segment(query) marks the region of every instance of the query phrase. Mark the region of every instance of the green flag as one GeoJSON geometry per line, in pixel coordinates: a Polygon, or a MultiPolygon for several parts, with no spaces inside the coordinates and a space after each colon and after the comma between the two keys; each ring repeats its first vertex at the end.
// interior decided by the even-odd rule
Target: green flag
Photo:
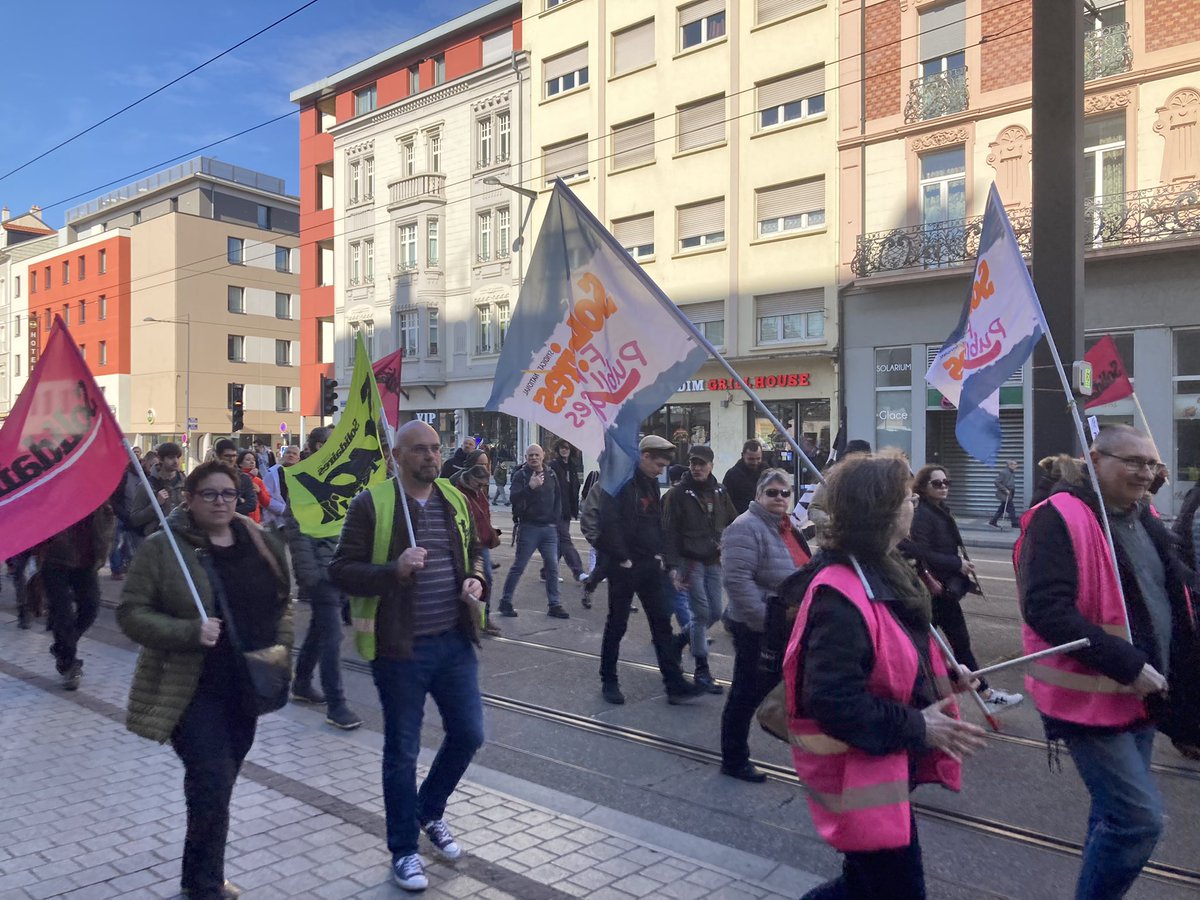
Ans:
{"type": "Polygon", "coordinates": [[[361,491],[387,479],[387,462],[379,431],[380,405],[378,390],[362,336],[356,338],[354,370],[346,405],[334,430],[321,449],[301,462],[284,469],[290,506],[302,532],[313,538],[335,537],[339,535],[350,501],[361,491]]]}

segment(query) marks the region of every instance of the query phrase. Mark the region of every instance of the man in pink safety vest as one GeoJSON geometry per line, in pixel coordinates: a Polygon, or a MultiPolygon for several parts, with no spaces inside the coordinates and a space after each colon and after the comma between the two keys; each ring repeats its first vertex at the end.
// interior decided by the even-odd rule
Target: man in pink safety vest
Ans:
{"type": "Polygon", "coordinates": [[[1022,533],[1014,550],[1026,653],[1085,637],[1092,643],[1086,650],[1050,657],[1031,665],[1025,683],[1043,719],[1048,740],[1064,740],[1093,801],[1076,895],[1077,900],[1122,898],[1150,857],[1162,829],[1162,800],[1149,768],[1157,721],[1170,721],[1168,684],[1199,678],[1195,620],[1186,586],[1185,571],[1176,558],[1170,536],[1148,505],[1146,493],[1158,464],[1151,440],[1130,426],[1110,426],[1101,432],[1090,450],[1102,495],[1097,499],[1081,469],[1062,479],[1047,499],[1022,516],[1022,533]],[[1108,511],[1117,559],[1115,567],[1100,521],[1100,502],[1108,511]]]}

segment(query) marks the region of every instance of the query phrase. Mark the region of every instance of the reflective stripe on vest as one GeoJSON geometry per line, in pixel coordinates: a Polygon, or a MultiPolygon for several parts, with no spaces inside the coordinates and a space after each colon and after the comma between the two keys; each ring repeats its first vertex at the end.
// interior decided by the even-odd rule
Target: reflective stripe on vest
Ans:
{"type": "MultiPolygon", "coordinates": [[[[368,488],[371,493],[376,518],[373,536],[371,562],[376,565],[386,564],[389,560],[396,511],[397,487],[391,479],[368,488]]],[[[380,597],[350,597],[351,622],[357,652],[366,661],[374,660],[377,651],[375,629],[380,597]]],[[[470,559],[469,549],[472,524],[466,498],[446,479],[439,478],[435,482],[443,497],[450,505],[468,566],[470,559]]]]}
{"type": "MultiPolygon", "coordinates": [[[[911,842],[910,757],[906,750],[882,756],[868,754],[822,732],[814,719],[789,716],[789,735],[795,769],[806,791],[813,820],[822,838],[840,851],[869,851],[907,846],[911,842]]],[[[845,565],[824,567],[809,586],[789,642],[784,664],[789,710],[796,710],[796,675],[801,665],[801,646],[811,604],[817,588],[825,584],[847,597],[861,612],[875,651],[875,664],[866,686],[873,695],[908,705],[919,666],[918,653],[906,631],[883,604],[871,601],[854,571],[845,565]]],[[[937,782],[958,791],[962,767],[943,753],[927,752],[916,757],[916,782],[937,782]]],[[[933,677],[939,691],[950,689],[945,665],[930,637],[929,651],[933,677]]],[[[947,713],[958,715],[952,703],[947,713]]]]}
{"type": "MultiPolygon", "coordinates": [[[[1145,704],[1130,688],[1081,663],[1069,654],[1059,654],[1031,663],[1025,678],[1026,687],[1040,713],[1057,719],[1088,726],[1123,727],[1147,718],[1145,704]]],[[[1076,606],[1085,619],[1103,629],[1106,634],[1128,641],[1128,634],[1118,575],[1106,539],[1096,516],[1083,500],[1060,491],[1025,513],[1021,521],[1022,532],[1014,548],[1014,562],[1018,564],[1018,591],[1021,580],[1019,570],[1020,552],[1030,520],[1037,510],[1048,504],[1060,515],[1067,529],[1076,568],[1077,593],[1076,606]]],[[[1022,625],[1024,652],[1028,654],[1049,648],[1049,644],[1027,624],[1022,625]]]]}

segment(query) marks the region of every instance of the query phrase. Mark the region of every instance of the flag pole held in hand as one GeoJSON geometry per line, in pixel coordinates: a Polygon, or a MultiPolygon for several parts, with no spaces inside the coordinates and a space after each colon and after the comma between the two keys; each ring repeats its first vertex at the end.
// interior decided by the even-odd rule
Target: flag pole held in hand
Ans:
{"type": "MultiPolygon", "coordinates": [[[[957,681],[960,676],[960,667],[947,641],[939,629],[931,624],[930,631],[953,672],[952,679],[957,681]]],[[[983,699],[976,690],[968,688],[968,692],[972,695],[986,720],[995,733],[1001,730],[997,719],[989,712],[983,699]]]]}
{"type": "Polygon", "coordinates": [[[972,673],[973,677],[986,675],[1031,662],[1038,659],[1052,655],[1071,652],[1088,648],[1091,644],[1089,638],[1082,638],[1075,641],[1069,642],[1024,656],[998,663],[978,670],[972,673]]]}

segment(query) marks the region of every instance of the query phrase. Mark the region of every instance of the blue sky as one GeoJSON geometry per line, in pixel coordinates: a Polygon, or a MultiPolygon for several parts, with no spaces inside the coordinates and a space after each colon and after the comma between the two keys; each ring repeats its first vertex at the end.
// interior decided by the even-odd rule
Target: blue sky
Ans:
{"type": "MultiPolygon", "coordinates": [[[[163,168],[170,159],[293,110],[288,93],[480,5],[481,0],[321,0],[315,5],[137,107],[0,182],[0,202],[17,214],[38,203],[48,224],[60,227],[66,209],[136,178],[144,167],[163,168]]],[[[36,3],[4,4],[5,127],[0,128],[0,176],[302,5],[303,0],[207,0],[203,5],[126,0],[104,6],[91,0],[45,0],[36,3]]],[[[208,150],[203,154],[285,178],[289,193],[298,193],[298,119],[295,115],[208,150]]]]}

